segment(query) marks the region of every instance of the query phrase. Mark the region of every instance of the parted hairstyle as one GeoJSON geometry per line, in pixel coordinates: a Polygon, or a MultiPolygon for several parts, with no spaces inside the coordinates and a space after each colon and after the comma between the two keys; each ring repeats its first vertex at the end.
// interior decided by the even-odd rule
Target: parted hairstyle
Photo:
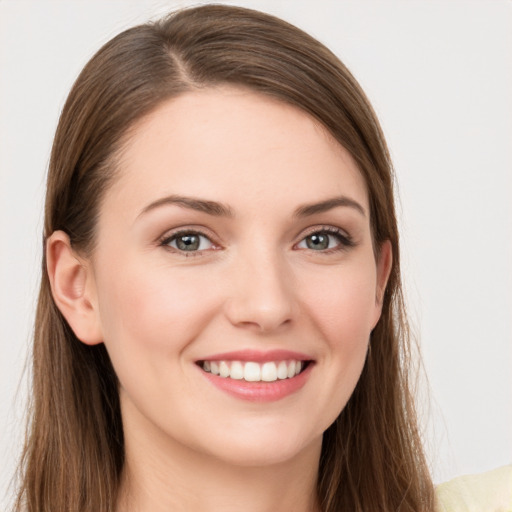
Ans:
{"type": "MultiPolygon", "coordinates": [[[[49,166],[45,207],[44,242],[56,229],[68,233],[73,249],[86,256],[94,250],[96,225],[101,204],[119,170],[119,158],[135,124],[164,102],[188,91],[228,84],[245,88],[295,106],[319,121],[352,154],[365,181],[369,199],[371,231],[376,255],[382,242],[390,240],[394,259],[383,302],[382,315],[371,336],[370,349],[360,378],[348,403],[333,424],[324,432],[317,487],[323,512],[433,511],[433,487],[422,448],[410,384],[410,344],[401,286],[398,232],[394,204],[392,164],[380,125],[362,89],[341,61],[313,37],[280,19],[253,10],[219,5],[209,5],[176,11],[158,21],[149,22],[124,31],[103,46],[86,65],[75,82],[63,108],[55,136],[49,166]]],[[[79,341],[55,305],[43,256],[41,285],[36,316],[33,355],[33,384],[26,441],[20,468],[19,492],[15,508],[16,512],[114,512],[124,461],[124,447],[117,378],[104,345],[89,346],[79,341]]]]}

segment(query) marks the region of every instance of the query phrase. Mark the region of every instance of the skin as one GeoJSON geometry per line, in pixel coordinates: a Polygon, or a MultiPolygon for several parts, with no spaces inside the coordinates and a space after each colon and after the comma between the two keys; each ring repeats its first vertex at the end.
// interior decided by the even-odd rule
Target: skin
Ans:
{"type": "Polygon", "coordinates": [[[322,434],[343,409],[355,387],[364,364],[370,333],[381,315],[381,300],[391,265],[390,244],[383,244],[376,259],[371,234],[368,199],[364,180],[350,154],[314,120],[300,110],[246,90],[224,87],[187,93],[164,104],[134,127],[122,156],[119,176],[107,193],[98,218],[96,251],[88,258],[74,254],[64,233],[54,232],[48,243],[48,268],[55,300],[80,340],[87,344],[105,343],[121,385],[120,393],[126,445],[126,464],[119,506],[122,511],[317,511],[315,489],[322,434]],[[314,362],[305,385],[298,392],[273,402],[260,403],[235,398],[212,386],[196,363],[206,356],[241,349],[269,350],[284,349],[306,353],[314,362]],[[161,199],[176,195],[221,203],[230,215],[215,215],[161,199]],[[198,251],[181,251],[172,236],[177,229],[203,233],[198,251]],[[307,215],[295,215],[301,207],[341,197],[354,202],[307,215]],[[323,234],[328,248],[310,247],[312,233],[323,234]]]}

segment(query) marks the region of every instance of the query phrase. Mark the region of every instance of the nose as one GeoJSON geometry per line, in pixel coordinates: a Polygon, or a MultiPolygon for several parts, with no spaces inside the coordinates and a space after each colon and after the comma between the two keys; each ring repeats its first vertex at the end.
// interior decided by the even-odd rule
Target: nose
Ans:
{"type": "Polygon", "coordinates": [[[297,311],[292,273],[287,267],[286,262],[277,254],[273,255],[267,254],[263,256],[260,251],[259,255],[253,254],[252,257],[240,258],[230,275],[230,293],[225,305],[225,313],[230,322],[234,325],[261,333],[270,333],[283,328],[293,322],[297,311]]]}

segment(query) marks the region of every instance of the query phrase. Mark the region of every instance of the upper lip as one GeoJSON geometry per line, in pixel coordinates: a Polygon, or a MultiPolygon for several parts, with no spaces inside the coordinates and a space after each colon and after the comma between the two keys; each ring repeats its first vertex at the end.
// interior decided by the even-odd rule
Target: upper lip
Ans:
{"type": "Polygon", "coordinates": [[[265,363],[264,362],[289,360],[306,361],[311,361],[312,357],[306,354],[287,350],[277,349],[275,350],[266,351],[252,350],[242,350],[219,353],[201,358],[200,361],[226,361],[257,362],[265,363]]]}

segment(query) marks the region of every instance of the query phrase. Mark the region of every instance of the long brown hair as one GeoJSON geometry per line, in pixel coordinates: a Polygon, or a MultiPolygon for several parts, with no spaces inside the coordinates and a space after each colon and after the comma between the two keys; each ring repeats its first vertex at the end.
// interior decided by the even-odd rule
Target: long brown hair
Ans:
{"type": "MultiPolygon", "coordinates": [[[[116,173],[116,160],[129,136],[130,128],[164,101],[186,91],[225,83],[242,86],[295,106],[318,119],[353,156],[366,182],[370,204],[372,232],[376,251],[384,240],[392,242],[393,266],[383,302],[382,317],[373,332],[368,357],[354,393],[334,424],[324,434],[318,481],[318,494],[323,511],[433,511],[433,488],[422,449],[408,377],[409,361],[409,340],[401,289],[398,233],[393,200],[393,174],[389,154],[378,121],[361,88],[343,64],[325,46],[292,25],[271,16],[251,10],[225,6],[204,6],[176,12],[161,20],[129,29],[109,41],[87,64],[74,84],[61,115],[50,158],[45,211],[44,240],[57,229],[66,231],[75,250],[86,254],[94,248],[96,222],[101,201],[116,173]]],[[[80,343],[53,302],[44,258],[36,321],[33,357],[33,387],[30,422],[21,467],[22,477],[16,510],[34,512],[114,512],[124,460],[123,433],[116,377],[104,345],[90,346],[80,343]]]]}

